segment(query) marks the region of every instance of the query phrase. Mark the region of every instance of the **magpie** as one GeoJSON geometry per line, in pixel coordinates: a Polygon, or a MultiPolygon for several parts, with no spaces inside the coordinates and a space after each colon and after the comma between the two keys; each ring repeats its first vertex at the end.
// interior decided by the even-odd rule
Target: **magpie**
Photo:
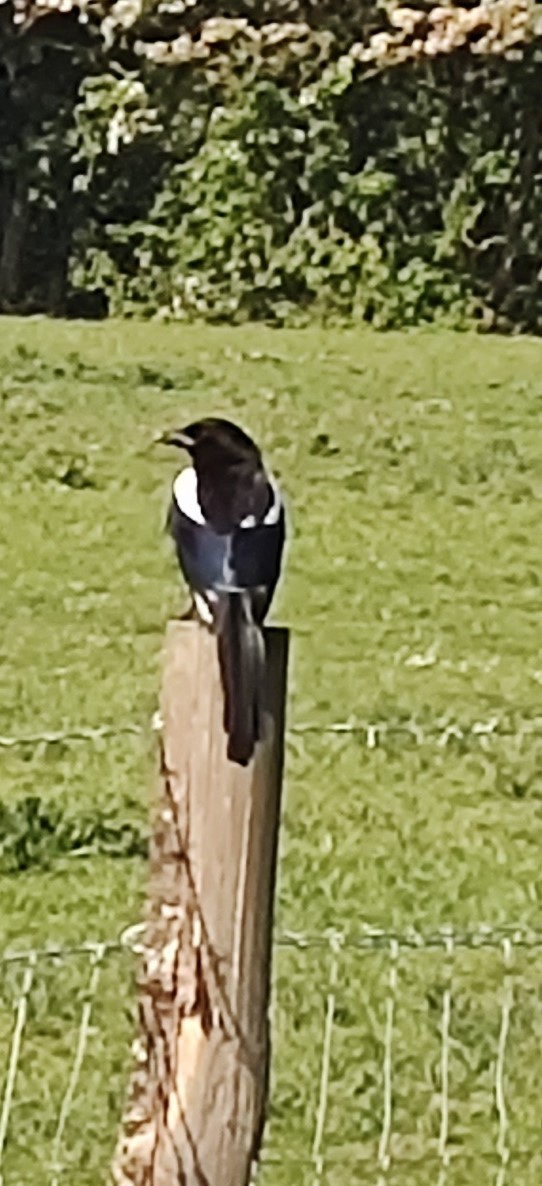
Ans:
{"type": "Polygon", "coordinates": [[[272,474],[265,467],[258,446],[239,426],[225,419],[208,417],[161,436],[163,443],[187,450],[192,464],[180,471],[174,479],[167,525],[173,539],[180,568],[189,586],[196,615],[216,632],[224,699],[224,726],[228,737],[227,758],[244,766],[251,760],[256,742],[262,738],[265,648],[261,627],[269,608],[280,573],[285,536],[285,512],[280,490],[272,474]]]}

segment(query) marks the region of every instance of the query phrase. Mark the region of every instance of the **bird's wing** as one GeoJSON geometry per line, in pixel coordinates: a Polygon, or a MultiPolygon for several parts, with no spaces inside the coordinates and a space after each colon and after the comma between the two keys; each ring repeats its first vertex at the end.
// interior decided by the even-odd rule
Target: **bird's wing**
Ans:
{"type": "Polygon", "coordinates": [[[231,562],[235,583],[241,587],[261,591],[254,597],[254,610],[256,621],[262,622],[269,608],[280,574],[282,557],[285,540],[285,508],[281,508],[278,520],[270,525],[261,524],[250,528],[241,528],[234,533],[232,543],[232,558],[231,562]]]}

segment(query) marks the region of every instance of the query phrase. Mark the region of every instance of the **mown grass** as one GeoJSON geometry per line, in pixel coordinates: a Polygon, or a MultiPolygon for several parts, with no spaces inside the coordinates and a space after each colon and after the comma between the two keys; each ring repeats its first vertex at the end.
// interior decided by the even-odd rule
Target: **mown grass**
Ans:
{"type": "MultiPolygon", "coordinates": [[[[292,537],[275,613],[293,632],[285,802],[277,924],[279,929],[356,931],[366,922],[388,927],[493,924],[540,925],[542,812],[542,737],[527,731],[542,710],[540,547],[542,346],[530,340],[501,341],[433,332],[380,336],[339,332],[205,329],[113,324],[86,326],[9,320],[0,322],[0,594],[2,609],[0,735],[9,736],[98,725],[138,725],[142,734],[0,751],[1,803],[6,834],[0,838],[1,946],[27,946],[112,937],[140,916],[146,885],[146,861],[134,854],[146,827],[154,751],[148,727],[155,706],[164,622],[185,600],[162,526],[176,457],[152,443],[156,431],[211,411],[239,419],[261,440],[291,503],[292,537]],[[387,725],[370,748],[365,733],[325,734],[318,729],[347,720],[387,725]],[[497,717],[503,735],[440,739],[447,724],[485,725],[497,717]],[[28,802],[33,796],[52,827],[28,833],[28,802]],[[418,739],[396,727],[414,721],[422,728],[418,739]]],[[[338,1186],[372,1175],[382,1122],[382,1056],[387,958],[341,956],[325,1145],[331,1156],[323,1181],[338,1186]]],[[[325,953],[285,952],[277,959],[275,1086],[268,1149],[278,1160],[262,1176],[272,1186],[312,1182],[311,1171],[285,1156],[307,1157],[314,1132],[329,959],[325,953]]],[[[503,987],[501,957],[477,953],[456,958],[449,1140],[464,1159],[449,1171],[449,1186],[494,1180],[496,1133],[493,1080],[503,987]]],[[[6,1157],[6,1183],[44,1182],[84,988],[81,967],[36,987],[6,1157]],[[42,1118],[36,1141],[29,1140],[37,1110],[42,1118]]],[[[393,1151],[407,1157],[436,1152],[439,1127],[439,1036],[444,969],[442,956],[417,954],[401,959],[393,1151]]],[[[77,1182],[103,1180],[114,1137],[127,1063],[131,981],[128,964],[113,957],[101,991],[84,1083],[66,1133],[63,1156],[77,1182]]],[[[508,1070],[512,1146],[527,1154],[511,1172],[515,1186],[534,1186],[540,1177],[534,1156],[540,1124],[536,1070],[542,1020],[536,959],[525,954],[517,963],[508,1070]]],[[[436,1181],[434,1163],[423,1159],[417,1168],[390,1171],[390,1186],[408,1179],[416,1186],[436,1181]]],[[[6,1036],[15,986],[9,972],[0,1027],[6,1036]]]]}

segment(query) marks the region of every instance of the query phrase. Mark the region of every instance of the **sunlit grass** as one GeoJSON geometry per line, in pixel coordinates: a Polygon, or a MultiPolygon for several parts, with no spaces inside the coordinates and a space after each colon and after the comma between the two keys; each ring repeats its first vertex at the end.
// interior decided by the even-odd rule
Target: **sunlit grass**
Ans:
{"type": "MultiPolygon", "coordinates": [[[[1,801],[9,806],[34,796],[76,822],[97,813],[101,820],[145,826],[154,767],[149,722],[156,703],[161,642],[166,618],[185,602],[162,522],[177,458],[152,442],[157,431],[210,411],[238,419],[259,439],[289,498],[292,528],[285,573],[273,614],[293,630],[285,800],[278,909],[278,927],[316,931],[332,925],[353,932],[365,922],[397,927],[541,922],[542,740],[524,730],[542,711],[540,516],[542,493],[542,344],[427,332],[381,336],[340,332],[236,330],[109,323],[95,327],[4,319],[0,324],[0,593],[2,608],[0,734],[6,736],[100,725],[138,725],[143,733],[115,739],[0,751],[1,801]],[[337,735],[296,730],[348,721],[381,725],[380,732],[337,735]],[[467,731],[492,722],[504,735],[492,738],[467,731]],[[466,737],[441,739],[450,723],[467,728],[466,737]],[[409,720],[421,726],[418,737],[393,731],[409,720]]],[[[141,914],[146,884],[145,862],[119,855],[48,856],[41,843],[26,872],[2,878],[2,944],[35,945],[112,937],[141,914]]],[[[381,1055],[385,961],[348,958],[342,969],[328,1141],[372,1157],[382,1118],[381,1055]]],[[[313,1130],[328,965],[303,954],[279,958],[271,1148],[309,1151],[313,1130]]],[[[430,1004],[442,986],[442,959],[411,957],[404,989],[396,1121],[405,1140],[436,1142],[440,1011],[430,1004]]],[[[491,1068],[499,1022],[500,962],[487,966],[487,1001],[478,1005],[482,971],[464,963],[461,1007],[471,1020],[456,1032],[459,1061],[453,1123],[463,1145],[483,1152],[496,1135],[491,1100],[491,1068]]],[[[525,971],[522,1020],[514,1032],[514,1090],[528,1092],[514,1119],[517,1142],[529,1144],[538,1089],[530,1073],[541,1022],[534,973],[525,971]]],[[[38,1080],[52,1061],[51,1104],[34,1153],[45,1164],[57,1104],[60,1039],[51,1034],[34,1052],[38,1080]]],[[[29,1078],[9,1155],[10,1182],[30,1182],[26,1133],[39,1099],[29,1078]]],[[[86,1083],[93,1098],[109,1090],[104,1126],[114,1130],[123,1091],[106,1088],[97,1068],[86,1083]]],[[[266,1170],[265,1182],[295,1186],[305,1171],[295,1167],[266,1170]]],[[[89,1147],[77,1129],[67,1142],[82,1173],[89,1147]]],[[[105,1034],[116,1030],[114,993],[101,1006],[105,1034]]],[[[353,1170],[338,1167],[325,1179],[334,1186],[353,1182],[353,1170]]],[[[413,1186],[433,1180],[424,1168],[408,1173],[413,1186]]],[[[529,1186],[540,1180],[527,1170],[512,1181],[529,1186]]]]}

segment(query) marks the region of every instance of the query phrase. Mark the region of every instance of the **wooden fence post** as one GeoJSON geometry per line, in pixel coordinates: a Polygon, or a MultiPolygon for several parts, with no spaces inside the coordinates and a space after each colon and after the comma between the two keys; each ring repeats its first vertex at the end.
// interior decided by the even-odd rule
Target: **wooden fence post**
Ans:
{"type": "Polygon", "coordinates": [[[281,792],[288,636],[286,629],[266,629],[267,681],[267,730],[253,760],[246,769],[228,761],[222,721],[223,707],[215,637],[198,623],[171,621],[167,628],[161,702],[161,760],[159,800],[151,845],[151,889],[149,919],[139,990],[140,1037],[137,1042],[137,1059],[113,1170],[116,1186],[247,1186],[262,1139],[270,1058],[268,1024],[273,906],[281,792]]]}

